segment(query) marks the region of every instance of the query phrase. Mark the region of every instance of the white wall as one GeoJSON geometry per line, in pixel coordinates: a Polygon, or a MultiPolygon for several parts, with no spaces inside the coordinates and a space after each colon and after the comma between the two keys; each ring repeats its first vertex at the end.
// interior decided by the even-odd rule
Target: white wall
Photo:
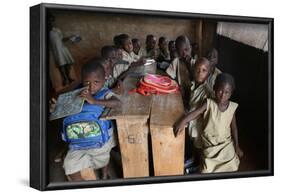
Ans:
{"type": "MultiPolygon", "coordinates": [[[[42,2],[37,0],[21,1],[9,0],[11,1],[2,1],[0,14],[1,26],[0,34],[1,62],[0,80],[1,86],[1,118],[1,133],[0,148],[1,152],[0,167],[0,193],[35,193],[34,190],[28,187],[29,169],[29,6],[42,2]]],[[[281,52],[280,45],[280,32],[281,18],[278,7],[278,1],[274,0],[273,2],[256,0],[253,5],[252,1],[238,0],[232,1],[216,0],[208,1],[198,0],[190,1],[184,0],[162,1],[163,3],[156,1],[149,1],[145,3],[141,1],[136,2],[131,0],[124,1],[120,0],[116,1],[112,0],[99,0],[95,1],[89,0],[80,1],[72,0],[64,0],[50,1],[47,2],[70,4],[75,4],[131,8],[164,10],[190,12],[253,16],[275,17],[275,75],[280,75],[281,71],[281,65],[280,56],[276,55],[281,52]]],[[[108,194],[150,193],[154,192],[161,193],[208,193],[213,191],[217,193],[261,193],[270,193],[277,189],[281,179],[280,170],[280,149],[281,140],[275,141],[275,177],[206,181],[155,185],[114,187],[78,190],[82,193],[104,193],[108,194]]],[[[281,106],[280,100],[276,100],[275,103],[275,139],[280,138],[280,134],[281,120],[276,118],[281,106]]],[[[278,85],[281,81],[281,76],[275,76],[275,99],[281,99],[280,86],[278,90],[278,85]]],[[[73,193],[78,191],[73,190],[71,191],[59,191],[59,193],[73,193]]]]}

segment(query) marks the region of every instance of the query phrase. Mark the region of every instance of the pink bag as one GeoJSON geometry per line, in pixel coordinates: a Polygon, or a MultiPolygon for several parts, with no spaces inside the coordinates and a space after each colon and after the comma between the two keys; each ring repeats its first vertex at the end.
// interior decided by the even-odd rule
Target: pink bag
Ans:
{"type": "Polygon", "coordinates": [[[178,93],[179,91],[179,87],[177,83],[173,80],[167,76],[157,75],[152,74],[148,74],[141,79],[138,85],[138,88],[131,90],[130,93],[135,92],[137,92],[143,95],[147,96],[153,94],[161,94],[178,93]]]}

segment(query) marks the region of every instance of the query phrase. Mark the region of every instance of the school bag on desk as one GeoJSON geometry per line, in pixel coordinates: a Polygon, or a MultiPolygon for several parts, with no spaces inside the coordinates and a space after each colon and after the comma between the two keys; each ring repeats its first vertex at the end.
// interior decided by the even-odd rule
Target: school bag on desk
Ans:
{"type": "Polygon", "coordinates": [[[158,75],[152,74],[148,74],[142,78],[141,79],[139,82],[138,87],[130,91],[130,93],[135,92],[139,93],[143,95],[148,96],[152,94],[157,94],[155,95],[162,94],[179,93],[179,87],[177,83],[173,80],[167,76],[158,75]]]}

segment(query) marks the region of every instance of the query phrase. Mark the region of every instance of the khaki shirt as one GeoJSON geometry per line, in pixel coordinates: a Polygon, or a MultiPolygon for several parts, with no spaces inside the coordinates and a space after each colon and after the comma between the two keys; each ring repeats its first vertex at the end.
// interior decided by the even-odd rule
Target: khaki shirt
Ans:
{"type": "MultiPolygon", "coordinates": [[[[195,83],[193,80],[191,83],[189,99],[189,112],[193,111],[199,108],[204,102],[207,98],[211,97],[212,93],[212,91],[209,87],[209,85],[205,82],[196,87],[195,88],[195,83]]],[[[190,121],[188,129],[189,135],[191,137],[194,139],[194,143],[196,147],[200,148],[201,147],[201,143],[199,140],[200,136],[203,126],[203,118],[204,117],[200,116],[198,118],[191,121],[190,121]]]]}
{"type": "Polygon", "coordinates": [[[136,62],[137,61],[137,57],[134,53],[134,52],[129,53],[124,50],[122,50],[122,60],[127,61],[130,65],[132,62],[136,62]]]}
{"type": "Polygon", "coordinates": [[[229,101],[229,105],[227,109],[223,112],[219,110],[217,103],[211,99],[207,99],[207,106],[206,110],[204,114],[204,120],[206,121],[204,129],[201,134],[202,146],[202,173],[220,172],[224,172],[237,171],[240,163],[239,159],[235,151],[234,145],[231,133],[231,123],[236,110],[239,104],[229,101]]]}

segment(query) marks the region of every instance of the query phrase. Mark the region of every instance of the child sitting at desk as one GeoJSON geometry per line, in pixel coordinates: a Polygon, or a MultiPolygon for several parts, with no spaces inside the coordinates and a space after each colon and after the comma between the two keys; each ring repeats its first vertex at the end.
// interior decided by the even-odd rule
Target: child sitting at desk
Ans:
{"type": "Polygon", "coordinates": [[[117,79],[122,80],[127,75],[129,68],[133,68],[145,64],[146,60],[143,58],[137,59],[137,58],[132,50],[133,49],[132,44],[132,42],[130,38],[127,34],[122,34],[115,37],[114,41],[117,46],[117,48],[121,48],[118,50],[121,50],[121,58],[116,61],[118,62],[114,65],[113,70],[113,76],[119,78],[117,79]]]}
{"type": "Polygon", "coordinates": [[[86,87],[79,96],[85,100],[81,113],[65,117],[63,121],[63,131],[62,135],[64,140],[68,142],[69,146],[69,149],[64,160],[64,170],[69,181],[95,180],[96,176],[94,170],[102,168],[102,178],[105,179],[108,177],[108,165],[110,157],[110,150],[116,145],[110,120],[105,121],[98,119],[106,107],[113,108],[119,106],[120,102],[109,89],[104,87],[105,77],[105,72],[103,67],[96,60],[92,60],[83,66],[81,73],[82,82],[81,87],[86,87]]]}
{"type": "Polygon", "coordinates": [[[151,59],[156,59],[157,55],[157,52],[155,47],[156,45],[156,37],[154,35],[150,34],[148,36],[147,34],[146,41],[146,48],[145,50],[144,57],[151,59]]]}
{"type": "Polygon", "coordinates": [[[144,55],[145,57],[144,50],[141,46],[140,40],[136,38],[134,38],[133,40],[132,38],[133,50],[134,53],[138,59],[142,58],[144,55]]]}
{"type": "Polygon", "coordinates": [[[113,77],[113,67],[116,62],[117,59],[116,52],[115,48],[111,46],[103,46],[101,50],[101,57],[103,57],[99,59],[104,68],[105,72],[105,86],[109,88],[112,88],[116,81],[116,78],[113,77]]]}
{"type": "Polygon", "coordinates": [[[166,69],[169,65],[170,59],[170,55],[168,47],[168,41],[166,37],[160,37],[159,40],[158,44],[159,48],[157,50],[157,57],[156,62],[157,60],[157,66],[161,69],[166,70],[166,69]]]}
{"type": "Polygon", "coordinates": [[[138,58],[134,53],[133,50],[132,42],[130,36],[126,34],[122,34],[120,35],[119,36],[119,40],[122,51],[122,60],[127,61],[129,64],[129,66],[139,66],[145,64],[145,60],[143,58],[139,59],[138,58]]]}
{"type": "MultiPolygon", "coordinates": [[[[117,53],[117,49],[113,46],[103,46],[101,50],[101,55],[104,60],[102,60],[102,64],[105,70],[105,86],[109,88],[116,94],[120,94],[122,91],[123,85],[121,80],[118,80],[118,77],[121,73],[118,74],[117,71],[122,71],[122,69],[117,69],[118,67],[124,65],[122,64],[116,64],[120,61],[119,60],[117,53]]],[[[128,69],[123,67],[125,69],[124,71],[128,69]]]]}
{"type": "Polygon", "coordinates": [[[122,81],[117,79],[118,78],[113,77],[113,69],[110,60],[106,60],[103,58],[98,57],[93,59],[92,58],[93,62],[101,64],[103,66],[105,73],[105,80],[104,87],[109,88],[118,98],[121,93],[122,93],[123,87],[122,81]]]}
{"type": "Polygon", "coordinates": [[[176,135],[182,131],[189,122],[201,115],[203,116],[204,124],[200,137],[202,145],[201,164],[201,173],[226,172],[237,171],[240,163],[239,157],[243,157],[243,152],[240,148],[238,141],[238,134],[235,114],[238,104],[229,100],[235,88],[234,78],[228,74],[223,73],[217,76],[214,87],[215,95],[214,99],[208,98],[206,100],[202,105],[195,110],[189,113],[176,125],[175,130],[176,135]]]}
{"type": "Polygon", "coordinates": [[[171,62],[178,56],[176,51],[175,42],[174,40],[170,40],[168,44],[168,47],[170,55],[170,62],[171,62]]]}
{"type": "Polygon", "coordinates": [[[157,49],[157,53],[158,55],[156,61],[157,59],[157,62],[169,61],[170,59],[169,51],[168,46],[168,41],[166,37],[160,37],[159,40],[158,44],[159,48],[157,49]]]}
{"type": "Polygon", "coordinates": [[[130,65],[129,62],[122,59],[122,51],[123,53],[122,45],[120,41],[120,35],[115,35],[113,39],[115,51],[116,53],[116,61],[114,65],[113,63],[113,77],[118,78],[124,72],[128,70],[130,65]]]}

